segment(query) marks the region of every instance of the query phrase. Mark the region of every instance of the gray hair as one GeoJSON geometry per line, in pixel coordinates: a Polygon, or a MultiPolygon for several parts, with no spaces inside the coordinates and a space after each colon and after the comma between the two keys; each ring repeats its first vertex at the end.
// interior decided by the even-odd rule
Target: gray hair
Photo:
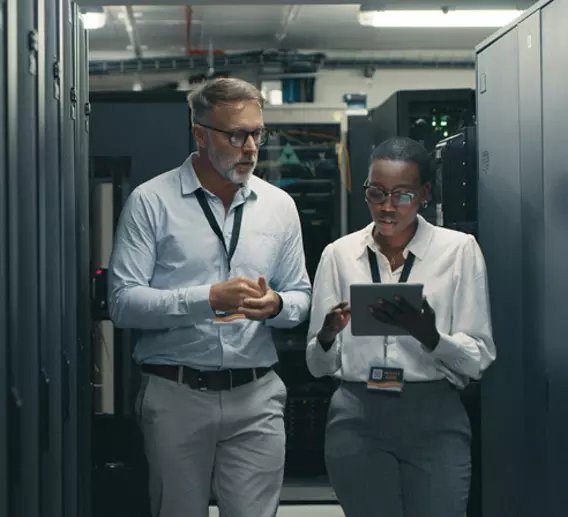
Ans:
{"type": "Polygon", "coordinates": [[[202,120],[210,113],[215,106],[247,101],[257,101],[262,108],[264,105],[264,99],[260,91],[252,84],[240,79],[234,78],[217,78],[204,83],[194,90],[188,96],[188,101],[191,111],[191,117],[192,123],[202,120]]]}

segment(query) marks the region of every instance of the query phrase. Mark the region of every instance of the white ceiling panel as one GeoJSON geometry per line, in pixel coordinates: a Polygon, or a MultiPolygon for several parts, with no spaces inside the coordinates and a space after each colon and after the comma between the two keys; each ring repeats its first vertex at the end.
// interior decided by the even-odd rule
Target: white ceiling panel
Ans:
{"type": "MultiPolygon", "coordinates": [[[[143,57],[172,57],[184,55],[188,47],[193,50],[206,50],[210,48],[228,51],[270,49],[274,48],[291,49],[347,50],[351,51],[370,50],[376,51],[431,50],[472,50],[474,46],[492,34],[495,29],[382,29],[363,27],[357,22],[358,4],[299,5],[295,9],[295,16],[287,21],[291,6],[267,5],[261,8],[253,5],[232,6],[228,5],[197,5],[188,10],[187,6],[157,6],[135,5],[133,9],[135,26],[139,44],[143,57]]],[[[118,59],[134,58],[132,37],[127,31],[126,10],[124,6],[107,6],[108,22],[104,28],[90,32],[90,46],[93,59],[118,59]]]]}

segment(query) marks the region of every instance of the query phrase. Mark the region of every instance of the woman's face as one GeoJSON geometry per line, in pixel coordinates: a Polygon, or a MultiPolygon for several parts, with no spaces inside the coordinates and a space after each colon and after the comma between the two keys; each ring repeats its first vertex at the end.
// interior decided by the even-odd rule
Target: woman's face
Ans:
{"type": "Polygon", "coordinates": [[[419,169],[418,165],[412,162],[384,160],[380,159],[373,162],[371,166],[366,193],[366,201],[378,232],[385,237],[392,237],[400,234],[415,222],[420,206],[429,198],[430,186],[421,184],[419,169]]]}

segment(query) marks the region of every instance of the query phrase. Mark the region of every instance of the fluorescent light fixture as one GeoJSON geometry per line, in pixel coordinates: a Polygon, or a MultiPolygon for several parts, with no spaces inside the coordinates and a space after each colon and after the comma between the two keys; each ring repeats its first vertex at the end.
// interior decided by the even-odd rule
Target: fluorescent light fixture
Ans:
{"type": "Polygon", "coordinates": [[[523,10],[451,10],[447,11],[439,10],[385,10],[383,11],[360,11],[358,15],[360,24],[364,26],[392,28],[498,28],[508,24],[522,14],[523,10]]]}
{"type": "Polygon", "coordinates": [[[102,28],[106,22],[106,13],[102,7],[98,8],[92,7],[86,7],[81,10],[80,15],[83,22],[83,25],[86,30],[93,30],[102,28]]]}

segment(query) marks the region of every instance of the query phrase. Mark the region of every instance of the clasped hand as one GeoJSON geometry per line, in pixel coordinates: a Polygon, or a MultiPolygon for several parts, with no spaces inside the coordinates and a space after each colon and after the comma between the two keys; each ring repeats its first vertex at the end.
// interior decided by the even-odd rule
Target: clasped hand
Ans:
{"type": "Polygon", "coordinates": [[[232,312],[236,312],[243,315],[248,319],[259,321],[263,321],[276,315],[280,310],[280,298],[268,285],[264,277],[260,277],[258,281],[254,281],[244,277],[239,277],[228,280],[212,286],[209,299],[212,309],[217,311],[232,312]]]}
{"type": "Polygon", "coordinates": [[[434,311],[425,298],[424,298],[421,310],[418,310],[412,306],[404,299],[399,297],[395,297],[393,302],[382,299],[377,300],[377,304],[369,307],[369,309],[374,318],[384,323],[403,329],[429,349],[433,350],[438,344],[440,337],[436,327],[436,317],[434,311]]]}

